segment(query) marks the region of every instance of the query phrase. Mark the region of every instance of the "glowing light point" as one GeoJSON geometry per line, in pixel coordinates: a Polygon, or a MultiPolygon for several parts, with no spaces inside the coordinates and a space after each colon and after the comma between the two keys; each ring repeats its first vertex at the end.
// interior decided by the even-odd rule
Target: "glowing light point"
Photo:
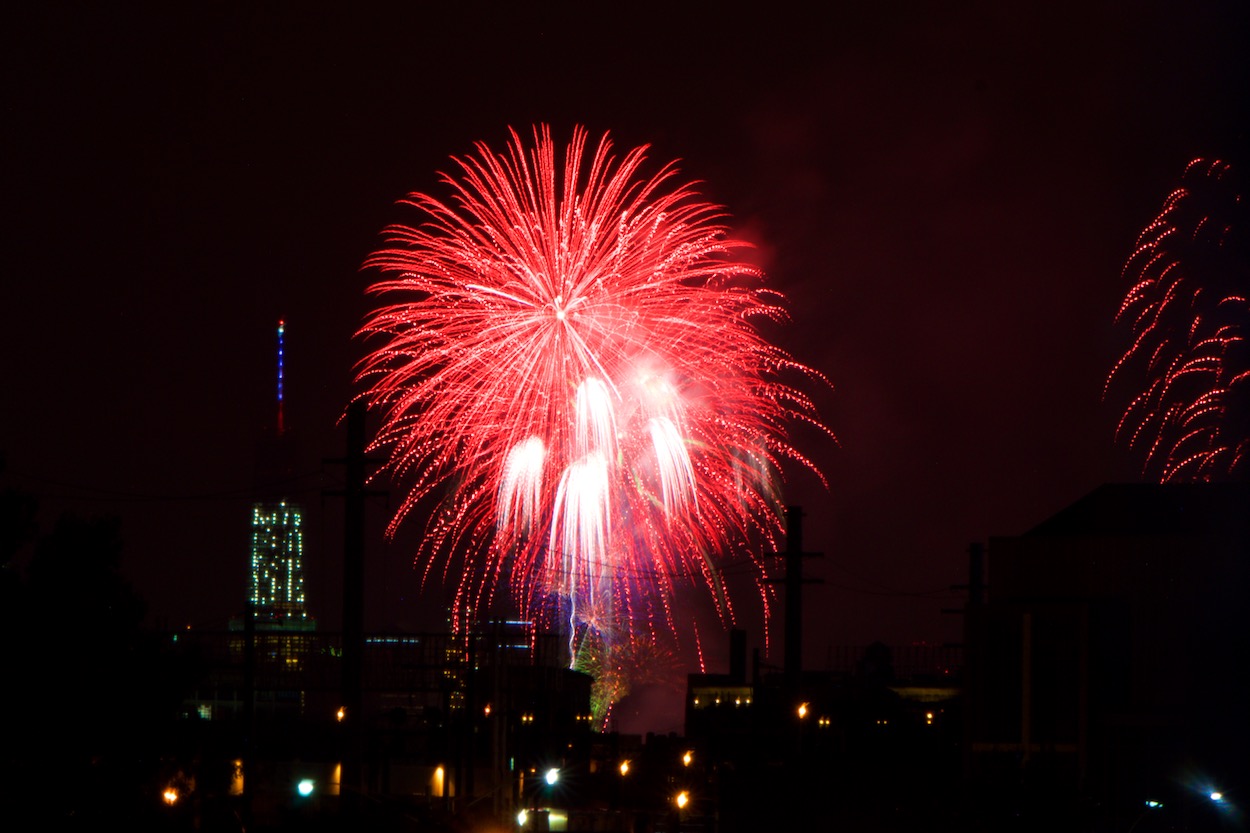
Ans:
{"type": "Polygon", "coordinates": [[[545,780],[548,785],[554,785],[558,782],[560,774],[558,768],[550,768],[545,775],[545,780]]]}
{"type": "Polygon", "coordinates": [[[297,790],[300,796],[307,797],[311,795],[315,788],[315,782],[311,779],[306,778],[299,781],[297,785],[297,790]]]}

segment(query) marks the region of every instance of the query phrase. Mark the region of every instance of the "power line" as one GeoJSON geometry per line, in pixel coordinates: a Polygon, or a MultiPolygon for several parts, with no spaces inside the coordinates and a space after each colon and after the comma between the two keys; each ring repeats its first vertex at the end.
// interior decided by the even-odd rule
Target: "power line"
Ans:
{"type": "MultiPolygon", "coordinates": [[[[254,500],[255,489],[249,485],[204,492],[167,493],[136,492],[56,480],[19,472],[11,472],[13,476],[22,481],[71,490],[71,492],[37,492],[35,496],[48,499],[108,502],[157,502],[254,500]]],[[[324,471],[316,470],[295,475],[281,480],[281,485],[295,486],[302,481],[324,477],[324,471]]],[[[304,485],[294,489],[294,493],[312,494],[318,491],[320,487],[312,485],[304,485]]]]}

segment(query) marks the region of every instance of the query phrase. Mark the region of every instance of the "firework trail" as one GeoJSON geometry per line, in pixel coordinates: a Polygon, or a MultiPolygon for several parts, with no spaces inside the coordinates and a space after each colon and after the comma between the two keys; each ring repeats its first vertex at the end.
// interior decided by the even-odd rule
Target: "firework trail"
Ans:
{"type": "Polygon", "coordinates": [[[476,154],[454,160],[457,173],[441,175],[449,200],[415,192],[402,202],[420,212],[419,225],[391,225],[366,265],[384,274],[370,289],[384,301],[360,329],[371,347],[359,370],[367,400],[384,418],[373,446],[388,449],[390,472],[409,489],[391,528],[421,507],[429,519],[420,560],[429,571],[459,576],[452,624],[461,628],[506,585],[523,616],[567,628],[574,653],[587,633],[595,645],[618,645],[674,625],[674,589],[690,580],[707,589],[727,621],[734,615],[719,572],[726,556],[751,553],[761,597],[768,604],[760,550],[772,547],[782,519],[775,478],[786,459],[816,470],[789,442],[787,430],[799,421],[822,428],[810,398],[786,380],[824,381],[760,335],[757,324],[784,320],[780,296],[761,288],[759,270],[733,256],[747,245],[728,237],[720,208],[702,201],[690,185],[675,185],[673,165],[642,177],[645,146],[616,157],[606,136],[588,153],[586,131],[577,128],[560,162],[548,128],[541,126],[528,147],[515,132],[502,154],[479,142],[476,154]]]}
{"type": "Polygon", "coordinates": [[[1247,247],[1247,203],[1232,169],[1223,162],[1198,159],[1188,165],[1178,188],[1168,196],[1158,217],[1143,230],[1124,270],[1132,283],[1116,318],[1132,326],[1132,343],[1108,375],[1107,386],[1130,367],[1143,374],[1148,381],[1126,408],[1116,433],[1144,453],[1143,473],[1164,483],[1244,479],[1250,466],[1250,300],[1250,252],[1247,247]]]}
{"type": "Polygon", "coordinates": [[[678,653],[652,639],[648,639],[641,635],[610,646],[588,633],[580,652],[582,659],[577,668],[593,677],[591,692],[591,711],[598,728],[606,729],[614,706],[640,687],[647,685],[659,685],[677,693],[681,692],[681,683],[685,683],[685,667],[678,653]]]}

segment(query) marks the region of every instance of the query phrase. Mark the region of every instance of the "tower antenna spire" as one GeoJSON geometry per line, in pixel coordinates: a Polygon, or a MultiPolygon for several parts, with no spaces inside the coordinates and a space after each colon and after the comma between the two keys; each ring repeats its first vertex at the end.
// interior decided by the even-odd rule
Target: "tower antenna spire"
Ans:
{"type": "Polygon", "coordinates": [[[281,436],[285,433],[284,418],[284,337],[285,323],[283,318],[278,321],[277,334],[277,434],[281,436]]]}

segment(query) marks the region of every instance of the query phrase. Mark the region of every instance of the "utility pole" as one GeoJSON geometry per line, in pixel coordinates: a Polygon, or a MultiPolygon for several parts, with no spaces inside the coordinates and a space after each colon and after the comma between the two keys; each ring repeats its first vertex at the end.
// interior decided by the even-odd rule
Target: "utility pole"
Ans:
{"type": "Polygon", "coordinates": [[[244,662],[243,677],[244,737],[242,749],[241,763],[243,791],[243,821],[250,825],[256,778],[255,759],[255,679],[256,675],[255,614],[254,603],[249,592],[245,608],[244,623],[244,662]]]}
{"type": "Polygon", "coordinates": [[[797,695],[800,687],[802,660],[802,584],[823,583],[817,579],[804,579],[802,575],[802,558],[821,557],[824,553],[803,551],[802,532],[802,509],[797,506],[788,506],[786,513],[786,550],[772,555],[785,558],[785,577],[779,582],[773,579],[770,583],[784,583],[785,613],[784,677],[788,695],[797,695]]]}
{"type": "MultiPolygon", "coordinates": [[[[988,696],[984,681],[985,632],[989,626],[986,619],[985,545],[977,540],[968,545],[968,583],[952,585],[950,589],[967,591],[967,597],[963,608],[941,610],[945,614],[958,614],[963,616],[963,685],[969,708],[975,710],[981,699],[988,696]]],[[[972,748],[975,731],[970,721],[965,721],[963,733],[963,770],[966,778],[972,773],[973,759],[972,748]]],[[[1022,737],[1028,734],[1027,720],[1023,718],[1024,710],[1022,706],[1022,737]]],[[[1027,637],[1022,637],[1022,648],[1027,651],[1029,647],[1027,637]]],[[[1021,672],[1027,675],[1028,659],[1024,659],[1021,672]]]]}
{"type": "Polygon", "coordinates": [[[364,744],[363,698],[363,660],[364,644],[363,621],[364,603],[365,497],[383,495],[384,491],[365,489],[367,468],[378,461],[366,456],[365,402],[358,399],[349,404],[346,415],[347,440],[345,457],[324,461],[345,466],[344,489],[325,491],[326,496],[340,496],[344,498],[343,616],[342,637],[342,721],[346,740],[340,780],[341,802],[345,815],[356,816],[363,791],[362,765],[364,744]]]}
{"type": "Polygon", "coordinates": [[[966,584],[959,584],[951,585],[951,590],[966,590],[968,595],[964,608],[944,609],[940,612],[947,614],[965,614],[970,610],[978,610],[985,602],[986,585],[984,580],[985,550],[984,545],[980,542],[972,542],[968,549],[968,580],[966,584]]]}

